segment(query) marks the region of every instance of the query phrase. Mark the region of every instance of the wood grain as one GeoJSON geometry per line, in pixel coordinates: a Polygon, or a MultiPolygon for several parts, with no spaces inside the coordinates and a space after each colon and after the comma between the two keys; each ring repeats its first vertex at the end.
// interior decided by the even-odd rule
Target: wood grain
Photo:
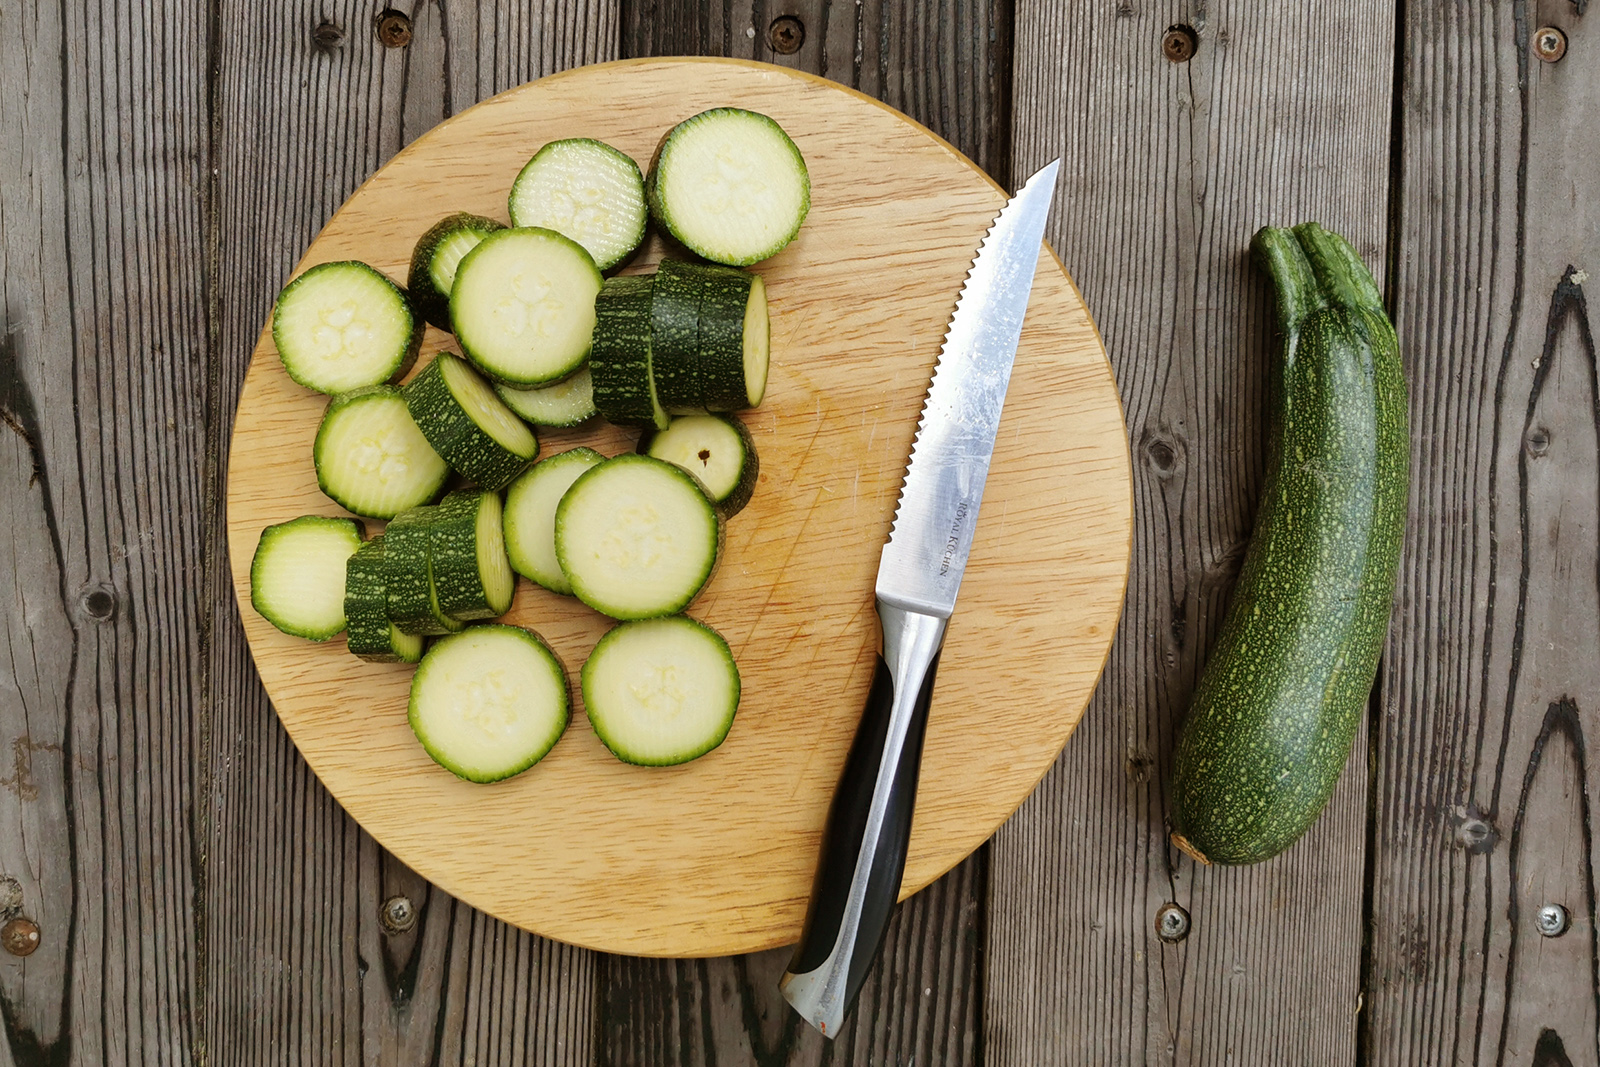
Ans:
{"type": "Polygon", "coordinates": [[[26,959],[0,954],[0,1064],[188,1063],[197,1044],[197,902],[201,832],[193,806],[204,638],[196,588],[204,569],[204,263],[207,166],[205,7],[178,4],[6,4],[0,11],[0,347],[0,606],[8,636],[0,660],[0,876],[12,913],[37,922],[40,947],[26,959]]]}
{"type": "Polygon", "coordinates": [[[1600,69],[1586,59],[1600,43],[1595,15],[1569,3],[1519,3],[1484,10],[1407,4],[1398,224],[1397,327],[1413,371],[1413,521],[1390,648],[1377,763],[1371,957],[1365,1039],[1369,1063],[1599,1063],[1594,814],[1600,786],[1593,745],[1600,734],[1595,647],[1600,640],[1600,414],[1590,273],[1600,261],[1600,179],[1589,162],[1593,115],[1600,104],[1600,69]],[[1569,46],[1561,63],[1541,64],[1529,52],[1535,28],[1564,28],[1569,46]],[[1545,903],[1564,904],[1574,921],[1561,938],[1540,938],[1533,919],[1545,903]]]}
{"type": "Polygon", "coordinates": [[[1363,738],[1328,809],[1306,839],[1273,861],[1246,869],[1198,869],[1166,846],[1165,805],[1173,737],[1222,614],[1250,527],[1262,471],[1266,361],[1273,350],[1265,283],[1248,268],[1246,248],[1256,228],[1314,219],[1347,235],[1370,265],[1383,267],[1394,18],[1389,5],[1074,5],[1022,2],[1016,15],[1015,174],[1062,153],[1064,181],[1051,234],[1096,316],[1120,383],[1136,458],[1134,563],[1119,640],[1085,721],[1053,772],[993,842],[985,1004],[985,1059],[989,1064],[1352,1062],[1360,988],[1366,781],[1363,738]],[[1163,32],[1179,22],[1193,25],[1200,47],[1188,64],[1170,64],[1160,52],[1163,32]],[[1192,933],[1179,945],[1156,939],[1154,915],[1169,900],[1189,910],[1192,933]]]}
{"type": "Polygon", "coordinates": [[[224,556],[225,450],[248,357],[276,292],[317,231],[358,184],[411,139],[481,98],[558,69],[615,57],[616,9],[610,0],[462,5],[416,1],[392,4],[411,15],[412,42],[404,49],[385,49],[373,38],[371,6],[346,1],[319,5],[218,4],[211,123],[216,148],[207,426],[211,445],[210,578],[203,596],[211,627],[207,789],[196,798],[210,827],[204,841],[205,1049],[209,1062],[220,1064],[590,1063],[593,957],[496,923],[434,889],[372,843],[317,782],[271,712],[249,657],[224,556]],[[390,895],[407,895],[420,916],[410,934],[389,937],[378,923],[381,905],[390,895]]]}
{"type": "MultiPolygon", "coordinates": [[[[637,1064],[714,1062],[816,1063],[850,1046],[849,1063],[866,1063],[883,1048],[857,1039],[858,1034],[885,1031],[895,1034],[891,1050],[912,1049],[925,1063],[972,1064],[979,1056],[981,961],[978,951],[948,951],[982,935],[988,847],[983,846],[943,880],[908,900],[887,934],[882,958],[908,961],[897,981],[883,981],[884,965],[864,989],[846,1035],[831,1044],[785,1036],[796,1019],[775,989],[787,952],[783,950],[693,968],[623,957],[601,958],[600,1062],[637,1064]],[[703,1001],[738,1004],[738,1010],[706,1014],[692,1006],[703,1001]],[[618,988],[656,990],[640,1004],[614,993],[618,988]],[[658,1040],[665,1027],[678,1036],[672,1041],[658,1040]]],[[[622,4],[623,55],[707,54],[759,59],[821,74],[883,99],[942,135],[1003,185],[1010,187],[1011,2],[1004,0],[965,2],[792,0],[778,5],[730,0],[708,6],[682,0],[633,0],[622,4]],[[785,56],[771,49],[766,30],[780,14],[797,17],[805,36],[800,51],[785,56]]]]}
{"type": "MultiPolygon", "coordinates": [[[[692,611],[727,635],[742,676],[741,714],[726,744],[688,766],[646,773],[612,759],[578,716],[568,736],[532,772],[484,789],[434,766],[405,723],[410,667],[379,667],[279,633],[248,607],[243,618],[257,667],[286,727],[322,781],[367,830],[426,877],[509,922],[574,944],[644,955],[717,955],[789,944],[799,936],[826,810],[866,696],[878,647],[870,591],[929,374],[973,250],[1005,197],[944,144],[877,103],[813,77],[735,61],[637,61],[569,73],[499,96],[430,133],[367,181],[314,241],[301,265],[356,258],[401,275],[418,233],[453,208],[500,215],[512,177],[541,142],[587,134],[643,159],[674,120],[732,100],[774,117],[796,141],[811,170],[811,210],[797,239],[758,269],[767,284],[775,349],[765,402],[743,416],[764,462],[756,496],[727,529],[718,573],[692,611]]],[[[1121,599],[1129,535],[1127,460],[1115,390],[1098,340],[1069,281],[1049,256],[1041,258],[957,617],[942,652],[902,893],[919,889],[973,851],[1028,793],[1071,731],[1103,662],[1121,599]],[[1075,604],[1073,613],[1038,613],[1036,598],[1075,604]],[[1004,717],[989,712],[999,692],[1013,705],[1004,717]]],[[[230,552],[241,605],[249,602],[249,558],[265,525],[334,508],[319,491],[308,456],[325,399],[290,382],[265,334],[246,378],[235,425],[228,490],[230,552]]],[[[574,673],[611,622],[575,601],[523,583],[507,621],[537,629],[574,673]]],[[[630,447],[632,434],[607,425],[542,437],[551,453],[581,443],[611,455],[630,447]]],[[[630,269],[647,269],[660,252],[650,248],[630,269]]]]}

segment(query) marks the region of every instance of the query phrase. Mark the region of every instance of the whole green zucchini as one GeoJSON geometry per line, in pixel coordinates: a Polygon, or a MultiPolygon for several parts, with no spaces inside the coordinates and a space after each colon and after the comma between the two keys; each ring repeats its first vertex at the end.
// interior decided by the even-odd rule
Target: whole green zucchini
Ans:
{"type": "Polygon", "coordinates": [[[1312,222],[1291,229],[1263,228],[1252,240],[1253,257],[1272,279],[1284,351],[1272,370],[1267,472],[1252,537],[1220,634],[1201,675],[1175,754],[1172,802],[1172,841],[1204,863],[1241,864],[1264,860],[1287,848],[1315,822],[1338,780],[1368,700],[1387,630],[1406,515],[1409,473],[1407,398],[1395,333],[1370,274],[1346,240],[1312,222]]]}

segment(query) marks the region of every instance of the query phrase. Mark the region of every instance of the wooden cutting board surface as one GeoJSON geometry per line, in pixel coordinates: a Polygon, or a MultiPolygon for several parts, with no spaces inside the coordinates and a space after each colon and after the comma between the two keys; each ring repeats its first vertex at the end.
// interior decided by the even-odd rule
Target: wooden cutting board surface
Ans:
{"type": "MultiPolygon", "coordinates": [[[[232,570],[246,632],[263,682],[287,730],[324,785],[378,841],[421,874],[463,900],[529,931],[605,951],[693,957],[755,951],[798,939],[826,810],[866,696],[878,641],[872,587],[929,375],[967,268],[1005,194],[949,145],[895,111],[838,85],[784,68],[722,60],[639,60],[584,68],[511,90],[450,119],[406,148],[353,195],[308,250],[298,270],[329,260],[363,259],[403,283],[413,243],[440,216],[463,209],[506,220],[506,192],[522,164],[548,140],[596,136],[647,164],[658,140],[673,123],[712,106],[735,105],[771,114],[794,138],[811,170],[813,207],[797,240],[755,269],[768,281],[774,362],[765,403],[743,416],[759,448],[761,476],[751,504],[730,522],[719,571],[689,611],[726,635],[743,674],[743,698],[728,740],[710,754],[679,768],[634,768],[612,759],[582,713],[576,673],[609,620],[523,580],[508,621],[538,630],[564,660],[573,684],[574,719],[550,755],[527,773],[491,787],[464,782],[430,762],[405,720],[411,667],[365,664],[346,653],[342,637],[320,646],[278,633],[249,606],[249,566],[262,527],[304,514],[342,514],[318,489],[310,449],[326,399],[290,382],[264,329],[242,390],[230,458],[228,518],[232,570]]],[[[923,887],[979,846],[1030,793],[1078,722],[1105,660],[1122,604],[1131,540],[1131,471],[1118,394],[1099,338],[1077,291],[1052,254],[1041,256],[968,568],[937,676],[903,896],[923,887]]],[[[583,443],[610,455],[633,448],[634,434],[595,422],[573,431],[540,431],[543,456],[583,443]]],[[[648,271],[663,249],[655,237],[628,271],[648,271]]],[[[422,359],[454,343],[430,328],[422,359]]]]}

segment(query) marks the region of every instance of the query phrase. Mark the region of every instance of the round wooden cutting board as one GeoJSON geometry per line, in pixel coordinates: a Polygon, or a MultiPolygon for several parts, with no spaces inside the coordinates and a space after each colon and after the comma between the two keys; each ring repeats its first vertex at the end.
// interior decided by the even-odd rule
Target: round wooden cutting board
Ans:
{"type": "MultiPolygon", "coordinates": [[[[406,724],[410,666],[366,664],[346,653],[342,637],[320,646],[279,633],[249,605],[249,567],[262,527],[304,514],[342,514],[318,489],[310,449],[326,399],[290,382],[264,329],[241,392],[230,458],[228,521],[232,569],[244,625],[262,680],[287,730],[323,784],[377,840],[422,875],[472,905],[540,935],[611,952],[695,957],[761,950],[799,938],[826,811],[864,702],[878,644],[873,583],[930,373],[967,267],[1006,195],[949,145],[888,107],[833,83],[778,67],[729,61],[643,60],[588,67],[511,90],[450,119],[406,148],[351,196],[298,265],[359,258],[403,282],[414,241],[440,216],[463,209],[504,220],[511,180],[537,147],[560,137],[599,137],[647,165],[658,139],[679,119],[730,104],[770,114],[792,135],[810,167],[813,207],[796,241],[757,267],[771,297],[773,368],[764,404],[742,415],[758,446],[761,475],[751,504],[730,522],[720,569],[689,612],[726,635],[743,675],[743,701],[724,745],[677,769],[622,765],[598,743],[582,711],[576,672],[610,622],[577,603],[522,582],[508,621],[538,630],[564,660],[574,687],[574,719],[550,755],[526,773],[490,787],[461,781],[429,760],[406,724]]],[[[1081,716],[1106,657],[1120,611],[1131,545],[1131,475],[1119,395],[1085,304],[1053,255],[1041,256],[967,572],[937,675],[903,896],[925,886],[981,844],[1036,786],[1081,716]]],[[[634,434],[595,421],[574,431],[540,431],[543,456],[582,444],[612,455],[633,448],[634,434]]],[[[627,271],[649,271],[663,249],[655,238],[627,271]]],[[[454,346],[452,337],[430,328],[422,356],[454,346]]]]}

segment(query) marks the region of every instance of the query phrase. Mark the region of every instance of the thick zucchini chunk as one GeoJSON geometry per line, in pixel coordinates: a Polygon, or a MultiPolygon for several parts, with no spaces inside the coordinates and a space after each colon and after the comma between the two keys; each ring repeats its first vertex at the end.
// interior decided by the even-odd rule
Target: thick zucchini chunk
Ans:
{"type": "Polygon", "coordinates": [[[437,506],[430,529],[430,575],[439,609],[452,618],[465,621],[499,617],[510,608],[515,589],[515,576],[508,563],[502,523],[503,505],[497,492],[469,489],[451,493],[437,506]]]}
{"type": "Polygon", "coordinates": [[[347,560],[346,569],[344,609],[347,621],[347,647],[351,653],[368,662],[417,662],[423,653],[424,638],[419,635],[406,634],[393,625],[388,618],[384,558],[384,537],[380,535],[366,542],[347,560]]]}
{"type": "Polygon", "coordinates": [[[502,402],[487,382],[456,356],[442,352],[402,390],[409,412],[433,449],[455,470],[484,489],[498,490],[515,478],[537,455],[538,443],[533,431],[502,402]]]}
{"type": "Polygon", "coordinates": [[[411,509],[390,522],[385,532],[384,576],[388,618],[403,633],[418,635],[435,635],[460,631],[466,624],[443,611],[440,606],[432,570],[433,526],[438,516],[438,506],[426,506],[411,509]]]}

